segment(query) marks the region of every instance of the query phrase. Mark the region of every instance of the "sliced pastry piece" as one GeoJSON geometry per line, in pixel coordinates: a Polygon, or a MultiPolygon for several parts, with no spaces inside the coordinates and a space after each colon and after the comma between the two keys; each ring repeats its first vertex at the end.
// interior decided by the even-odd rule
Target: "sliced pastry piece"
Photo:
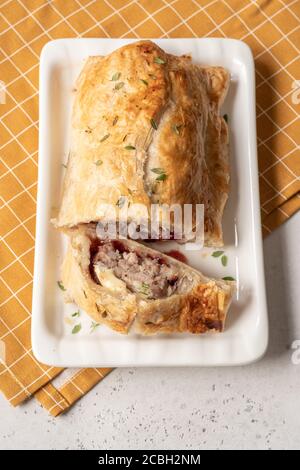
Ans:
{"type": "Polygon", "coordinates": [[[127,333],[131,329],[142,334],[185,332],[197,334],[209,331],[223,332],[227,312],[233,295],[234,283],[207,278],[194,269],[162,253],[130,240],[98,240],[94,225],[85,225],[70,231],[70,243],[62,270],[62,280],[67,292],[67,300],[74,302],[91,316],[94,320],[122,333],[127,333]]]}
{"type": "Polygon", "coordinates": [[[150,211],[151,204],[156,203],[172,205],[204,204],[204,232],[206,245],[222,246],[222,216],[229,189],[228,134],[226,121],[220,115],[220,107],[226,95],[229,82],[229,73],[223,67],[203,67],[192,63],[191,56],[176,56],[166,53],[152,41],[140,41],[125,46],[104,57],[92,57],[88,58],[77,81],[72,118],[71,146],[65,179],[61,206],[55,222],[57,227],[73,227],[79,224],[107,220],[111,211],[106,212],[105,205],[110,204],[119,209],[122,198],[127,197],[130,204],[141,203],[150,211]]]}

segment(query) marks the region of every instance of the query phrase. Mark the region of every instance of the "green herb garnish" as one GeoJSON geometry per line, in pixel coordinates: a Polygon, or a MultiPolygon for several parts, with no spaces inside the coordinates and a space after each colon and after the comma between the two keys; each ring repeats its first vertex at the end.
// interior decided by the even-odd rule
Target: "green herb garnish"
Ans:
{"type": "Polygon", "coordinates": [[[85,299],[86,297],[87,299],[87,295],[84,289],[83,291],[85,299]]]}
{"type": "Polygon", "coordinates": [[[180,135],[180,130],[182,127],[182,125],[178,125],[174,124],[173,126],[172,124],[172,130],[178,135],[180,135]]]}
{"type": "Polygon", "coordinates": [[[226,277],[221,278],[226,281],[235,281],[235,279],[234,278],[230,276],[226,276],[226,277]]]}
{"type": "Polygon", "coordinates": [[[227,266],[228,258],[226,255],[223,255],[221,259],[221,262],[224,267],[227,266]]]}
{"type": "Polygon", "coordinates": [[[119,72],[116,73],[112,76],[111,81],[115,81],[119,80],[119,79],[121,75],[121,73],[117,73],[119,72]]]}
{"type": "Polygon", "coordinates": [[[126,201],[126,197],[125,196],[121,196],[117,202],[116,205],[120,208],[122,208],[124,205],[126,201]]]}
{"type": "Polygon", "coordinates": [[[110,134],[107,134],[103,136],[100,140],[100,142],[103,142],[109,138],[110,134]]]}
{"type": "Polygon", "coordinates": [[[226,122],[227,124],[228,122],[228,115],[226,114],[224,114],[223,117],[226,122]]]}
{"type": "Polygon", "coordinates": [[[128,145],[124,147],[126,150],[134,150],[137,148],[131,145],[128,145]]]}
{"type": "Polygon", "coordinates": [[[100,324],[96,322],[92,321],[91,325],[90,326],[90,333],[93,333],[98,326],[100,326],[100,324]]]}
{"type": "Polygon", "coordinates": [[[144,295],[147,296],[149,296],[150,292],[149,293],[150,288],[149,284],[148,284],[144,282],[142,282],[140,289],[139,287],[139,292],[144,295]]]}
{"type": "Polygon", "coordinates": [[[211,256],[216,258],[221,256],[224,252],[225,251],[214,251],[211,255],[211,256]]]}
{"type": "Polygon", "coordinates": [[[75,312],[70,316],[75,317],[79,317],[80,315],[80,311],[79,310],[75,312]]]}
{"type": "Polygon", "coordinates": [[[103,164],[103,161],[101,160],[96,160],[98,161],[94,162],[96,166],[99,166],[103,164]]]}
{"type": "Polygon", "coordinates": [[[152,168],[151,171],[156,174],[160,174],[165,173],[164,169],[160,168],[152,168]]]}
{"type": "Polygon", "coordinates": [[[119,90],[124,86],[124,82],[120,82],[116,84],[114,88],[115,90],[119,90]]]}
{"type": "Polygon", "coordinates": [[[151,125],[154,130],[157,130],[158,128],[156,121],[152,118],[150,121],[151,125]]]}
{"type": "Polygon", "coordinates": [[[113,121],[112,125],[115,126],[115,124],[116,124],[118,120],[118,116],[116,116],[113,121]]]}
{"type": "Polygon", "coordinates": [[[57,284],[59,288],[63,291],[67,291],[66,290],[62,282],[61,281],[57,281],[57,284]]]}
{"type": "Polygon", "coordinates": [[[66,164],[62,164],[62,166],[66,169],[67,169],[67,165],[66,164]]]}
{"type": "Polygon", "coordinates": [[[76,325],[75,325],[72,330],[72,334],[77,334],[81,329],[81,325],[80,323],[76,325]]]}
{"type": "Polygon", "coordinates": [[[164,173],[160,175],[156,178],[156,181],[165,181],[167,177],[168,176],[164,173]]]}
{"type": "Polygon", "coordinates": [[[167,177],[167,176],[164,169],[160,168],[155,168],[151,169],[152,172],[159,175],[157,176],[156,181],[164,181],[167,177]]]}
{"type": "Polygon", "coordinates": [[[142,79],[139,80],[145,85],[148,86],[148,82],[146,80],[142,79]]]}
{"type": "Polygon", "coordinates": [[[160,64],[160,65],[165,64],[165,61],[159,57],[155,57],[154,60],[155,63],[160,64]]]}

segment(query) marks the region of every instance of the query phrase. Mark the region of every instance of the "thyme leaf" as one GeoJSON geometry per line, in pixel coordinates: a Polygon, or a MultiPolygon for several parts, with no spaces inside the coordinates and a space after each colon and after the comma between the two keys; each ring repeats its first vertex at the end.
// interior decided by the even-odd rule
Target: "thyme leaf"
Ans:
{"type": "Polygon", "coordinates": [[[163,59],[159,57],[155,57],[154,60],[155,63],[162,65],[166,63],[163,59]]]}
{"type": "Polygon", "coordinates": [[[124,86],[124,82],[118,82],[115,86],[114,88],[115,90],[119,90],[124,86]]]}
{"type": "Polygon", "coordinates": [[[77,324],[73,327],[72,332],[72,334],[77,334],[81,329],[81,324],[79,324],[81,323],[77,324]]]}
{"type": "Polygon", "coordinates": [[[160,168],[152,168],[151,171],[156,174],[161,174],[165,173],[164,169],[160,168]]]}
{"type": "Polygon", "coordinates": [[[158,128],[156,121],[152,118],[150,121],[151,125],[154,130],[157,130],[158,128]]]}
{"type": "Polygon", "coordinates": [[[63,291],[66,291],[66,289],[61,281],[57,281],[57,284],[59,288],[63,291]]]}
{"type": "Polygon", "coordinates": [[[100,326],[100,324],[96,322],[92,321],[91,325],[90,326],[90,333],[93,333],[98,326],[100,326]]]}
{"type": "Polygon", "coordinates": [[[227,266],[228,258],[226,255],[223,255],[221,259],[221,262],[224,267],[225,267],[227,266]]]}
{"type": "Polygon", "coordinates": [[[80,311],[79,310],[75,312],[70,316],[75,317],[79,317],[80,315],[80,311]]]}
{"type": "Polygon", "coordinates": [[[224,252],[225,251],[214,251],[211,255],[211,256],[216,258],[221,256],[224,252]]]}
{"type": "Polygon", "coordinates": [[[115,81],[119,80],[119,79],[121,75],[121,73],[117,72],[115,73],[114,73],[111,79],[111,81],[115,81]]]}
{"type": "Polygon", "coordinates": [[[107,134],[103,136],[100,140],[100,142],[103,142],[109,138],[110,134],[107,134]]]}
{"type": "Polygon", "coordinates": [[[122,208],[124,205],[126,201],[126,197],[125,196],[121,196],[118,200],[116,204],[119,208],[122,208]]]}
{"type": "Polygon", "coordinates": [[[164,173],[160,174],[156,179],[156,181],[165,181],[167,177],[168,176],[164,173]]]}
{"type": "Polygon", "coordinates": [[[131,145],[128,145],[124,147],[126,150],[134,150],[137,148],[131,145]]]}
{"type": "Polygon", "coordinates": [[[180,130],[182,127],[182,125],[178,125],[174,124],[173,126],[172,124],[172,128],[173,132],[174,132],[178,135],[180,135],[180,130]]]}

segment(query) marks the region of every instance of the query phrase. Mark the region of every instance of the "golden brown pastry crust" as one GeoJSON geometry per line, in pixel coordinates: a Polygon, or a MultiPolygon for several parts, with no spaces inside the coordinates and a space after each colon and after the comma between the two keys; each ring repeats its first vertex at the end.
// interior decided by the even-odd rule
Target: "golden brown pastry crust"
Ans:
{"type": "Polygon", "coordinates": [[[102,220],[105,215],[100,204],[116,204],[121,196],[127,196],[130,203],[144,203],[149,210],[151,203],[184,204],[205,204],[205,245],[221,246],[223,242],[221,221],[223,210],[228,194],[229,171],[228,158],[228,134],[226,122],[218,113],[227,91],[229,76],[226,70],[220,67],[202,67],[192,64],[189,56],[179,57],[167,54],[151,41],[140,41],[121,48],[106,57],[89,57],[77,81],[75,101],[73,109],[71,147],[65,180],[61,207],[55,223],[57,227],[71,227],[83,223],[102,220]],[[163,168],[167,176],[166,181],[156,182],[157,174],[151,172],[151,168],[163,168]]]}
{"type": "MultiPolygon", "coordinates": [[[[190,288],[185,292],[161,299],[147,299],[126,289],[126,291],[121,293],[113,288],[109,289],[95,283],[90,273],[90,250],[92,242],[88,226],[69,231],[70,243],[62,271],[62,280],[67,292],[67,299],[74,302],[88,313],[96,322],[104,324],[121,333],[126,333],[131,329],[142,334],[185,332],[197,334],[209,331],[223,331],[227,312],[233,295],[233,283],[206,278],[202,274],[186,265],[163,254],[169,264],[176,266],[181,276],[188,277],[190,288]]],[[[130,250],[142,251],[157,258],[158,252],[131,240],[124,241],[130,250]]]]}

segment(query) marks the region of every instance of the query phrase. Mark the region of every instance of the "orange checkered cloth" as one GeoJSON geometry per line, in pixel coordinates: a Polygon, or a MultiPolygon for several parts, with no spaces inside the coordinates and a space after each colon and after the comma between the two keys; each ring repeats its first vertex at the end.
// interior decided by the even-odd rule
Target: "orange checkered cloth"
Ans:
{"type": "Polygon", "coordinates": [[[33,357],[30,341],[30,320],[34,245],[38,148],[38,68],[40,51],[48,40],[65,37],[150,37],[230,37],[244,40],[251,48],[255,58],[257,86],[257,119],[261,206],[264,235],[270,232],[300,208],[300,160],[299,156],[300,130],[299,112],[300,96],[299,60],[300,48],[300,0],[260,0],[254,1],[242,0],[108,0],[93,1],[83,0],[2,0],[0,19],[1,50],[0,89],[0,137],[0,360],[0,388],[11,403],[17,405],[33,395],[54,417],[63,412],[104,377],[111,369],[100,369],[63,370],[41,364],[33,357]]]}

